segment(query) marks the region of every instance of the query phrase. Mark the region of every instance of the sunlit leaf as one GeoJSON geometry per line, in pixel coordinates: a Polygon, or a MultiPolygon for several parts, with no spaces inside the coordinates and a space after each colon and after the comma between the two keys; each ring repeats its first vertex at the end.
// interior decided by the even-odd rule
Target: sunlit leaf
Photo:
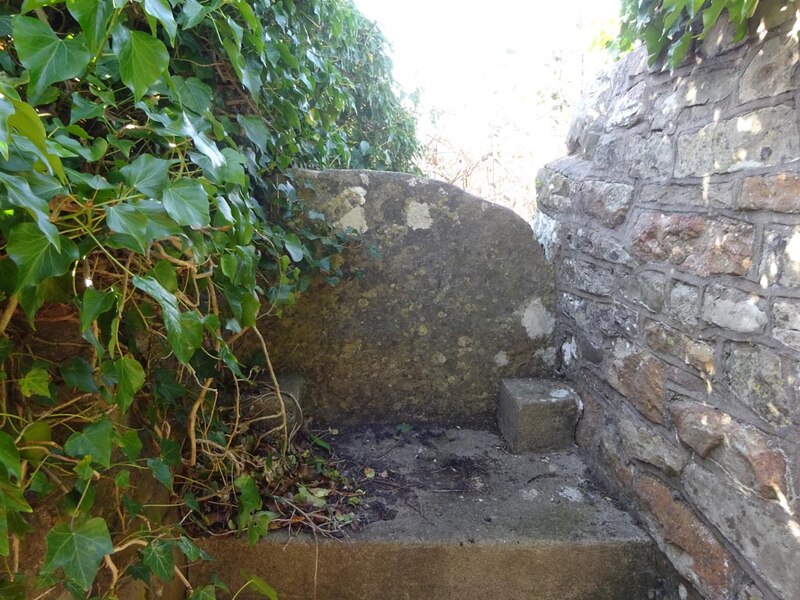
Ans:
{"type": "Polygon", "coordinates": [[[120,25],[113,34],[113,50],[119,61],[120,76],[124,84],[133,91],[134,96],[138,101],[165,73],[169,64],[169,54],[166,47],[161,41],[146,33],[139,31],[132,31],[120,25]]]}

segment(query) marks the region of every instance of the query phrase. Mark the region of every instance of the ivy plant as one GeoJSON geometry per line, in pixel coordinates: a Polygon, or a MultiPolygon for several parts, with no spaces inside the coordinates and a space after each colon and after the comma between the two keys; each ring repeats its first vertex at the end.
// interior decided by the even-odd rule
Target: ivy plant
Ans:
{"type": "MultiPolygon", "coordinates": [[[[206,558],[183,528],[155,518],[140,490],[156,485],[169,503],[208,525],[206,501],[240,508],[222,526],[243,530],[254,541],[280,521],[275,499],[261,500],[267,485],[303,461],[292,454],[290,424],[257,320],[267,312],[277,315],[317,278],[335,284],[343,274],[340,255],[350,236],[332,231],[320,214],[308,211],[296,200],[290,176],[275,177],[295,166],[411,169],[417,148],[413,120],[393,91],[389,59],[381,33],[346,0],[11,0],[0,4],[0,551],[6,570],[0,581],[1,597],[22,598],[62,586],[77,598],[112,595],[124,579],[186,581],[173,554],[178,551],[189,562],[206,558]],[[259,368],[268,375],[281,408],[264,434],[253,436],[240,412],[241,391],[259,368]],[[36,574],[22,560],[34,510],[48,510],[55,524],[46,534],[46,556],[36,574]],[[265,364],[244,366],[236,356],[236,339],[255,334],[263,344],[265,364]],[[57,320],[66,353],[44,352],[34,329],[57,320]]],[[[324,489],[307,495],[316,508],[331,494],[324,489]]],[[[194,592],[195,597],[213,598],[213,585],[194,592]]],[[[273,594],[266,583],[254,578],[257,587],[273,594]]],[[[312,461],[321,474],[325,464],[312,461]]]]}
{"type": "Polygon", "coordinates": [[[759,0],[621,0],[621,30],[617,42],[621,51],[629,50],[635,41],[642,41],[646,46],[651,66],[663,59],[666,66],[673,70],[681,64],[689,52],[694,41],[704,39],[724,13],[735,27],[736,39],[741,39],[746,33],[749,20],[753,17],[759,5],[759,0]]]}

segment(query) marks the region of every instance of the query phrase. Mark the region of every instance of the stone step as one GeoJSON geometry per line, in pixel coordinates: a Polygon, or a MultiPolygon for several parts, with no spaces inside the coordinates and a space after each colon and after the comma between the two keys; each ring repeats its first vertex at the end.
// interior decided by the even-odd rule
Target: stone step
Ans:
{"type": "MultiPolygon", "coordinates": [[[[213,571],[221,574],[234,591],[245,581],[240,572],[252,573],[270,582],[283,600],[463,600],[467,598],[500,598],[513,600],[645,600],[658,583],[654,570],[655,547],[646,535],[592,484],[577,450],[547,454],[509,455],[499,437],[492,432],[464,429],[446,429],[416,426],[402,435],[392,428],[365,428],[341,434],[332,443],[353,477],[367,467],[375,470],[375,477],[364,482],[363,527],[341,539],[317,539],[276,534],[251,547],[244,539],[225,537],[202,540],[201,546],[216,559],[191,570],[190,579],[195,586],[209,582],[213,571]]],[[[239,600],[259,597],[245,590],[239,600]]]]}
{"type": "Polygon", "coordinates": [[[574,432],[580,413],[580,400],[578,395],[562,381],[530,378],[526,379],[502,379],[499,397],[498,422],[503,436],[512,452],[517,453],[564,449],[574,445],[574,432]]]}

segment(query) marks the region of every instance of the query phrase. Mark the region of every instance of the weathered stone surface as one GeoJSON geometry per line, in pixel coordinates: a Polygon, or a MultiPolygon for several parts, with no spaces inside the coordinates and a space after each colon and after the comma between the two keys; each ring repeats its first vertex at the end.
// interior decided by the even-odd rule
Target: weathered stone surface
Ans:
{"type": "MultiPolygon", "coordinates": [[[[554,324],[553,274],[533,236],[529,226],[512,212],[469,195],[450,185],[400,174],[350,171],[313,172],[297,172],[298,197],[336,223],[357,208],[362,209],[365,231],[361,245],[346,255],[346,265],[352,275],[333,288],[321,285],[298,299],[297,304],[280,319],[261,322],[273,362],[280,371],[301,374],[309,380],[311,391],[307,412],[323,419],[343,421],[440,419],[457,422],[487,420],[493,415],[500,378],[549,373],[554,356],[551,349],[554,324]]],[[[246,340],[245,354],[257,355],[259,345],[246,340]]]]}
{"type": "Polygon", "coordinates": [[[647,84],[644,82],[640,82],[614,101],[606,126],[607,130],[620,127],[625,128],[630,127],[641,121],[646,108],[645,97],[647,90],[647,84]]]}
{"type": "Polygon", "coordinates": [[[655,271],[645,271],[626,276],[622,284],[622,294],[624,298],[633,303],[641,306],[652,312],[659,312],[664,308],[665,296],[666,277],[663,273],[655,271]]]}
{"type": "Polygon", "coordinates": [[[734,567],[734,559],[717,540],[712,531],[701,522],[688,504],[674,498],[672,490],[655,478],[643,475],[637,482],[635,487],[637,494],[650,514],[653,525],[664,539],[660,546],[683,576],[690,580],[709,599],[722,600],[728,598],[733,587],[734,567]]]}
{"type": "Polygon", "coordinates": [[[783,173],[778,175],[766,176],[748,177],[744,182],[738,208],[746,210],[764,210],[787,213],[800,213],[800,175],[793,173],[783,173]]]}
{"type": "Polygon", "coordinates": [[[644,327],[644,338],[649,347],[656,351],[671,355],[682,360],[687,364],[704,373],[713,373],[714,367],[714,349],[706,343],[694,340],[677,330],[655,320],[648,320],[644,327]]]}
{"type": "Polygon", "coordinates": [[[577,202],[572,193],[573,187],[577,187],[564,175],[552,169],[544,168],[538,172],[536,181],[537,203],[538,208],[549,214],[564,214],[576,211],[577,202]]]}
{"type": "Polygon", "coordinates": [[[781,36],[768,39],[761,47],[756,49],[751,61],[742,75],[739,82],[739,98],[741,102],[747,102],[761,98],[774,96],[793,89],[794,78],[800,54],[796,38],[792,36],[781,36]]]}
{"type": "Polygon", "coordinates": [[[793,381],[783,376],[782,372],[783,358],[768,348],[753,344],[731,343],[726,348],[722,375],[729,388],[731,393],[767,421],[781,425],[791,423],[790,392],[793,381]]]}
{"type": "Polygon", "coordinates": [[[679,206],[688,206],[700,208],[712,207],[717,208],[730,208],[733,204],[733,186],[729,183],[714,183],[706,186],[686,185],[644,185],[638,195],[638,202],[652,204],[679,206]]]}
{"type": "Polygon", "coordinates": [[[770,285],[775,284],[790,287],[800,287],[800,227],[785,227],[775,226],[765,235],[764,250],[759,272],[762,280],[762,284],[770,285]]]}
{"type": "Polygon", "coordinates": [[[735,69],[727,68],[703,72],[702,76],[696,76],[690,75],[684,78],[676,78],[673,92],[666,94],[662,94],[655,102],[651,124],[652,129],[669,129],[674,125],[684,108],[702,106],[714,103],[724,99],[732,93],[736,77],[735,69]]]}
{"type": "Polygon", "coordinates": [[[800,301],[778,301],[773,306],[774,320],[773,336],[782,343],[800,352],[800,301]]]}
{"type": "Polygon", "coordinates": [[[519,454],[525,452],[536,452],[568,448],[575,443],[574,432],[579,416],[579,397],[573,390],[560,381],[536,379],[505,379],[501,382],[498,411],[498,423],[503,436],[512,452],[519,454]]]}
{"type": "Polygon", "coordinates": [[[638,331],[637,314],[626,306],[616,303],[599,302],[570,294],[562,294],[559,308],[563,314],[573,318],[576,324],[587,336],[596,341],[600,341],[601,336],[617,337],[623,335],[633,335],[638,331]]]}
{"type": "Polygon", "coordinates": [[[731,420],[725,428],[724,443],[715,450],[712,456],[715,462],[722,466],[727,477],[732,479],[731,485],[742,486],[755,491],[763,497],[770,499],[779,499],[781,495],[785,497],[794,498],[794,493],[789,489],[786,454],[757,429],[731,420]]]}
{"type": "Polygon", "coordinates": [[[571,227],[566,229],[563,236],[565,244],[568,248],[614,264],[628,264],[631,260],[631,255],[622,243],[613,237],[609,230],[598,228],[588,228],[582,227],[575,229],[571,227]]]}
{"type": "Polygon", "coordinates": [[[618,339],[615,343],[607,374],[609,382],[639,410],[647,418],[657,423],[664,423],[664,405],[666,397],[664,386],[664,365],[647,351],[637,350],[631,343],[618,339]]]}
{"type": "Polygon", "coordinates": [[[619,431],[623,449],[629,456],[650,464],[672,475],[679,474],[687,463],[689,457],[687,452],[673,443],[668,442],[655,428],[640,421],[623,417],[619,424],[619,431]]]}
{"type": "Polygon", "coordinates": [[[689,498],[708,518],[746,559],[778,597],[787,600],[795,597],[800,587],[800,547],[796,522],[792,525],[789,517],[778,504],[762,501],[751,495],[745,495],[740,488],[729,485],[721,478],[697,465],[690,464],[684,472],[685,489],[689,498]]]}
{"type": "Polygon", "coordinates": [[[707,58],[714,58],[724,54],[745,44],[747,40],[742,40],[738,39],[734,28],[729,19],[718,19],[716,23],[707,34],[700,45],[700,54],[707,58]]]}
{"type": "Polygon", "coordinates": [[[780,106],[760,109],[732,119],[706,125],[695,133],[689,133],[678,136],[675,177],[700,177],[712,174],[738,171],[746,168],[772,166],[797,161],[800,157],[800,138],[797,127],[796,113],[791,107],[780,106]]]}
{"type": "Polygon", "coordinates": [[[745,333],[751,333],[762,332],[768,321],[766,310],[766,301],[760,296],[745,293],[725,286],[715,285],[708,287],[704,299],[702,317],[707,322],[730,330],[745,333]]]}
{"type": "Polygon", "coordinates": [[[696,286],[682,282],[675,282],[670,292],[667,310],[667,313],[684,327],[691,328],[697,324],[700,307],[700,289],[696,286]]]}
{"type": "Polygon", "coordinates": [[[670,405],[669,410],[671,419],[680,440],[704,458],[722,443],[731,421],[730,416],[712,407],[696,402],[679,401],[670,405]]]}
{"type": "Polygon", "coordinates": [[[617,279],[612,271],[596,264],[581,260],[565,257],[561,262],[560,279],[569,287],[573,287],[579,290],[600,296],[610,296],[617,287],[617,279]]]}
{"type": "MultiPolygon", "coordinates": [[[[215,559],[194,565],[188,577],[196,589],[210,582],[214,573],[225,574],[225,581],[234,591],[244,584],[251,573],[268,580],[283,600],[428,600],[504,599],[513,600],[640,600],[655,597],[654,544],[631,518],[585,481],[585,466],[577,452],[551,453],[545,463],[540,456],[514,456],[506,452],[499,437],[483,431],[418,426],[398,440],[395,427],[363,428],[348,433],[344,428],[333,444],[346,465],[371,465],[380,475],[364,483],[362,507],[383,517],[347,531],[344,539],[299,534],[293,538],[276,531],[252,547],[244,536],[215,536],[198,541],[215,559]]],[[[245,588],[238,600],[262,600],[256,590],[245,588]]]]}
{"type": "Polygon", "coordinates": [[[592,216],[608,227],[613,228],[619,225],[624,221],[632,202],[633,186],[627,184],[589,180],[581,184],[578,194],[583,211],[592,216]]]}
{"type": "Polygon", "coordinates": [[[688,271],[704,276],[715,274],[746,274],[752,263],[753,225],[726,218],[709,219],[699,215],[667,214],[654,211],[643,211],[629,229],[634,255],[645,261],[668,262],[688,271]]]}
{"type": "Polygon", "coordinates": [[[672,142],[670,136],[662,135],[656,133],[648,137],[638,136],[630,137],[620,135],[617,131],[600,137],[595,152],[595,164],[597,168],[613,173],[637,178],[657,180],[665,180],[671,176],[674,164],[672,142]]]}

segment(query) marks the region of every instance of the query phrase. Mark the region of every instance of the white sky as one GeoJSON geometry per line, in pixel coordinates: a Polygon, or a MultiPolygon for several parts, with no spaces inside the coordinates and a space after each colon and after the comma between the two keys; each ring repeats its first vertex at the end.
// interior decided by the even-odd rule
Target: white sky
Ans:
{"type": "Polygon", "coordinates": [[[620,0],[495,0],[480,2],[473,0],[354,0],[361,12],[378,23],[391,46],[395,78],[405,92],[421,91],[419,130],[422,142],[437,136],[446,138],[454,154],[463,153],[493,170],[474,178],[472,188],[467,181],[455,181],[470,191],[510,206],[529,202],[537,169],[545,162],[563,155],[563,115],[555,115],[547,103],[553,89],[563,89],[563,95],[573,101],[607,56],[591,44],[603,31],[614,34],[620,0]],[[432,110],[438,116],[433,124],[432,110]]]}

